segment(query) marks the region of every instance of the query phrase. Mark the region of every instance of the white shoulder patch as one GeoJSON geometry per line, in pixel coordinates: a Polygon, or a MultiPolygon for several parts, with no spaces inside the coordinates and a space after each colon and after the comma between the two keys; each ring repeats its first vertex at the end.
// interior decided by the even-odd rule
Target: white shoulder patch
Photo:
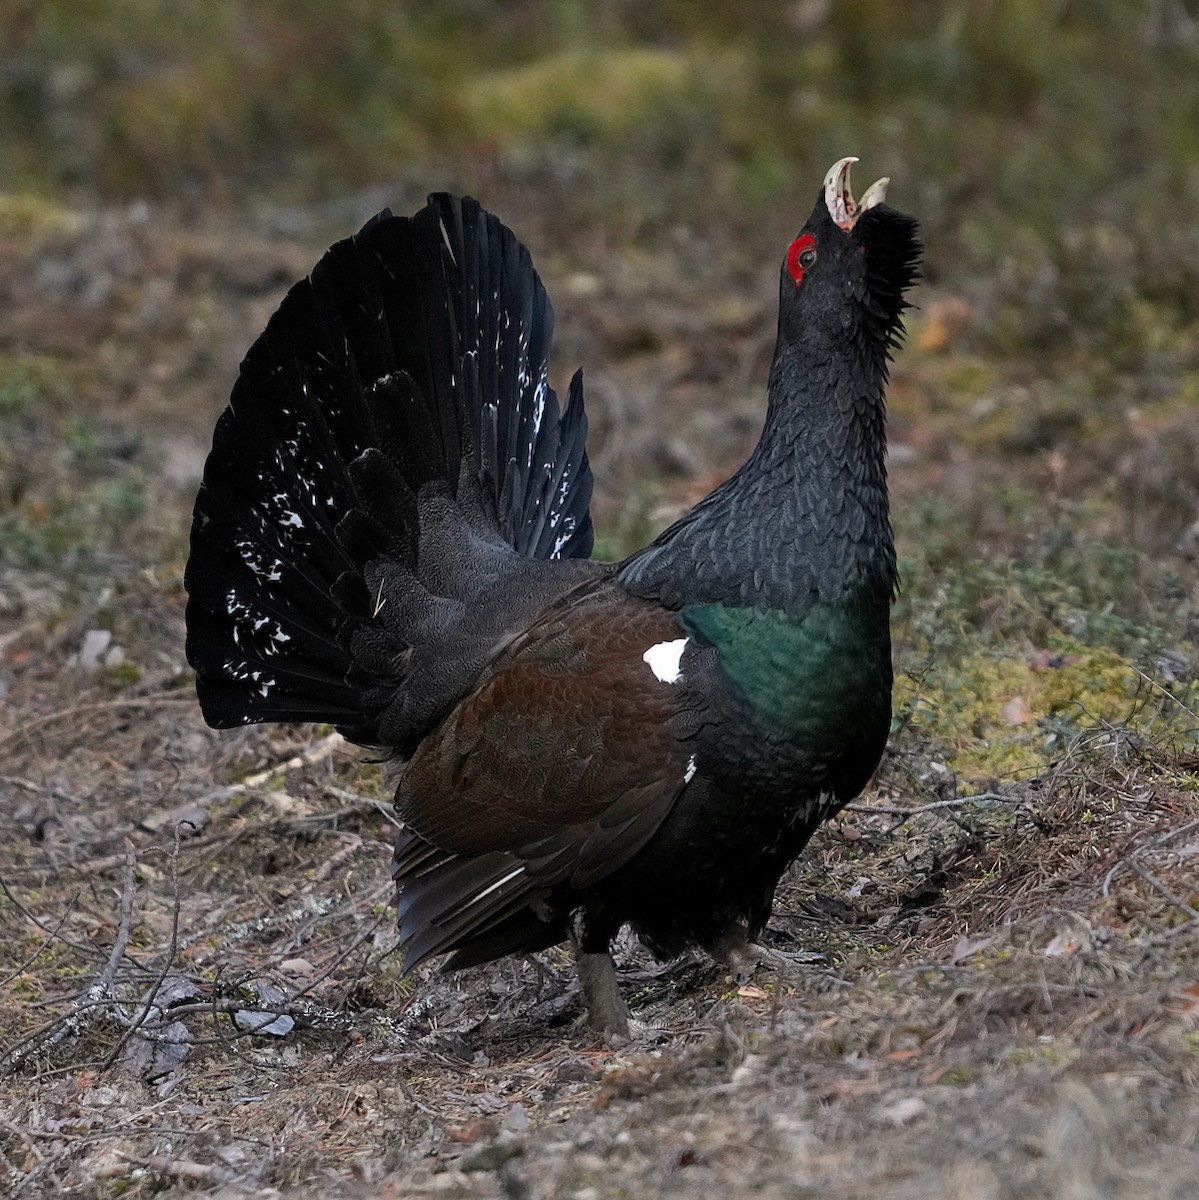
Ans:
{"type": "Polygon", "coordinates": [[[659,643],[649,648],[642,657],[657,678],[664,683],[673,684],[681,678],[681,658],[689,638],[681,638],[675,640],[659,643]]]}

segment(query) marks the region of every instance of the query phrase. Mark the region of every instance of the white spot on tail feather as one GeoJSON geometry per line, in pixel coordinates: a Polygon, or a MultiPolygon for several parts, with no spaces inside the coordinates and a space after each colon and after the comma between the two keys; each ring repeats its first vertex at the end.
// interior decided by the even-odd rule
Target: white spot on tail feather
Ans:
{"type": "Polygon", "coordinates": [[[681,659],[689,638],[681,638],[675,640],[659,643],[649,648],[643,655],[643,659],[660,681],[670,684],[677,683],[682,676],[681,659]]]}
{"type": "Polygon", "coordinates": [[[234,544],[242,560],[257,577],[266,582],[281,582],[284,563],[278,558],[268,559],[250,539],[237,539],[234,544]]]}
{"type": "Polygon", "coordinates": [[[576,526],[575,517],[566,517],[561,522],[562,530],[557,536],[550,557],[554,559],[559,558],[563,549],[573,534],[576,526]]]}
{"type": "Polygon", "coordinates": [[[697,760],[695,755],[691,755],[684,776],[684,784],[689,783],[696,773],[697,767],[697,760]]]}

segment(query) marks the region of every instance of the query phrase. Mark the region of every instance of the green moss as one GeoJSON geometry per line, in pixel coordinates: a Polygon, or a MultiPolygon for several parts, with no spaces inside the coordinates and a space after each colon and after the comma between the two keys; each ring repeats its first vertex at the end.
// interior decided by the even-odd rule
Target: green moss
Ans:
{"type": "Polygon", "coordinates": [[[385,804],[390,804],[394,798],[394,785],[388,782],[389,776],[386,764],[354,758],[352,766],[353,774],[346,786],[357,794],[376,799],[385,804]]]}
{"type": "Polygon", "coordinates": [[[107,680],[117,688],[131,687],[141,681],[142,673],[141,668],[133,662],[126,660],[114,666],[107,668],[104,673],[107,680]]]}
{"type": "Polygon", "coordinates": [[[895,694],[896,730],[910,725],[944,753],[951,768],[971,779],[982,780],[1039,770],[1066,751],[1078,735],[1107,728],[1127,731],[1184,750],[1199,743],[1199,681],[1192,666],[1197,651],[1189,631],[1186,592],[1168,565],[1156,565],[1125,543],[1099,541],[1077,533],[1080,515],[1055,517],[1029,488],[1009,483],[994,488],[989,499],[991,525],[1021,535],[1027,548],[1020,559],[983,558],[959,509],[943,498],[920,501],[898,512],[904,592],[893,612],[898,676],[895,694]]]}
{"type": "MultiPolygon", "coordinates": [[[[25,353],[0,353],[0,423],[34,415],[31,410],[42,405],[57,407],[75,391],[78,382],[76,368],[60,360],[48,356],[25,353]]],[[[0,202],[0,220],[3,220],[3,210],[0,202]]]]}
{"type": "Polygon", "coordinates": [[[663,489],[655,480],[641,486],[623,505],[607,527],[598,528],[592,557],[598,560],[617,561],[648,544],[676,513],[663,514],[663,489]]]}
{"type": "Polygon", "coordinates": [[[480,135],[493,138],[568,133],[585,138],[621,136],[645,122],[684,105],[702,77],[696,63],[677,53],[646,48],[606,49],[570,49],[520,67],[481,76],[472,82],[465,94],[465,107],[480,135]]]}
{"type": "Polygon", "coordinates": [[[1177,791],[1195,794],[1199,794],[1199,774],[1191,770],[1159,770],[1154,777],[1161,783],[1177,791]]]}
{"type": "Polygon", "coordinates": [[[246,182],[310,194],[386,177],[416,155],[460,154],[473,173],[479,154],[524,138],[541,154],[562,132],[612,142],[597,177],[631,156],[647,191],[718,191],[721,170],[730,166],[729,183],[768,204],[793,195],[795,180],[850,148],[903,166],[906,178],[938,181],[926,198],[935,223],[939,253],[965,267],[1002,260],[1014,291],[1038,303],[1010,306],[988,322],[989,337],[1060,336],[1072,317],[1097,337],[1139,324],[1128,295],[1156,289],[1193,306],[1194,267],[1185,251],[1187,223],[1176,219],[1194,201],[1199,77],[1190,59],[1149,43],[1136,5],[1046,6],[1007,0],[970,13],[949,0],[925,3],[917,19],[887,0],[857,0],[798,17],[792,6],[739,4],[606,6],[559,2],[506,7],[461,0],[422,6],[354,2],[349,10],[272,0],[252,4],[163,4],[158,0],[41,0],[23,21],[0,91],[0,152],[13,177],[61,187],[87,181],[120,194],[175,195],[181,183],[228,197],[246,195],[246,182]],[[661,180],[652,168],[683,162],[694,168],[685,178],[661,180]],[[1102,221],[1086,202],[1103,194],[1102,221]]]}
{"type": "Polygon", "coordinates": [[[948,765],[970,779],[1000,778],[1040,771],[1082,731],[1114,726],[1158,739],[1170,731],[1172,713],[1148,693],[1145,674],[1117,653],[1061,635],[1051,638],[1045,652],[1025,658],[979,648],[936,663],[918,678],[900,677],[895,699],[904,719],[946,752],[948,765]]]}
{"type": "Polygon", "coordinates": [[[76,213],[40,195],[33,193],[0,193],[0,238],[10,238],[26,243],[37,243],[55,236],[77,233],[84,225],[83,218],[76,213]]]}
{"type": "Polygon", "coordinates": [[[981,1071],[973,1067],[963,1066],[950,1069],[941,1076],[940,1082],[953,1086],[963,1086],[978,1080],[981,1071]]]}
{"type": "Polygon", "coordinates": [[[136,461],[139,436],[113,424],[102,426],[88,416],[79,398],[88,393],[88,382],[76,365],[48,355],[0,354],[0,494],[0,561],[20,566],[53,567],[64,572],[114,548],[130,549],[132,529],[145,512],[145,479],[136,461]]]}
{"type": "Polygon", "coordinates": [[[1006,1065],[1016,1068],[1041,1066],[1055,1068],[1064,1068],[1078,1059],[1080,1052],[1076,1047],[1067,1042],[1055,1040],[1050,1042],[1041,1043],[1035,1046],[1014,1048],[1005,1055],[1004,1061],[1006,1065]]]}

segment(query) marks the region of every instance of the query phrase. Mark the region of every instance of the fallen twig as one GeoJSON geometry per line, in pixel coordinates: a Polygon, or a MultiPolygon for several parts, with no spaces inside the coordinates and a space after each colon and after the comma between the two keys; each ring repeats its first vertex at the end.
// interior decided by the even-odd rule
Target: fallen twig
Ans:
{"type": "Polygon", "coordinates": [[[915,816],[928,812],[960,807],[970,804],[995,803],[1023,803],[1022,799],[993,792],[986,792],[974,795],[927,803],[911,808],[851,803],[845,806],[843,810],[862,814],[877,814],[894,816],[900,819],[893,829],[915,816]]]}
{"type": "Polygon", "coordinates": [[[181,902],[178,876],[179,832],[176,826],[172,853],[170,858],[173,895],[173,904],[169,946],[158,976],[146,991],[140,1011],[125,1028],[105,1060],[101,1070],[107,1070],[117,1059],[127,1042],[144,1025],[154,1006],[154,1002],[175,959],[178,948],[178,931],[181,902]]]}
{"type": "MultiPolygon", "coordinates": [[[[9,888],[4,878],[0,875],[0,890],[19,912],[40,929],[47,933],[51,932],[50,928],[43,921],[21,902],[9,888]]],[[[95,947],[73,941],[60,933],[57,933],[58,939],[65,944],[90,956],[95,953],[95,947]]],[[[71,903],[78,901],[78,892],[71,903]]]]}
{"type": "Polygon", "coordinates": [[[1134,871],[1148,884],[1168,900],[1172,904],[1186,914],[1189,920],[1199,920],[1199,911],[1176,894],[1152,874],[1134,857],[1129,864],[1134,871]]]}
{"type": "Polygon", "coordinates": [[[1138,846],[1129,854],[1119,860],[1106,874],[1102,886],[1102,895],[1106,897],[1110,894],[1111,883],[1120,870],[1133,865],[1134,860],[1145,854],[1149,854],[1185,833],[1199,827],[1199,820],[1192,820],[1138,846]]]}
{"type": "Polygon", "coordinates": [[[92,987],[99,994],[107,993],[111,990],[121,958],[123,957],[131,936],[133,909],[136,892],[136,858],[132,842],[126,837],[125,860],[125,871],[120,910],[120,919],[113,947],[104,970],[98,982],[92,987]]]}
{"type": "MultiPolygon", "coordinates": [[[[298,999],[304,996],[331,975],[334,970],[349,958],[357,948],[373,937],[375,931],[382,922],[388,915],[390,910],[386,908],[377,915],[375,919],[359,937],[341,954],[336,956],[332,964],[324,971],[313,979],[303,988],[294,994],[293,999],[298,999]]],[[[370,956],[368,952],[367,961],[370,956]]]]}
{"type": "Polygon", "coordinates": [[[1199,714],[1189,707],[1168,689],[1141,670],[1131,660],[1128,665],[1143,681],[1159,692],[1189,715],[1199,721],[1199,714]]]}
{"type": "Polygon", "coordinates": [[[120,908],[120,919],[113,946],[106,963],[98,978],[74,1000],[67,1014],[16,1043],[0,1060],[9,1072],[17,1070],[35,1053],[44,1053],[52,1049],[73,1033],[78,1033],[84,1022],[84,1015],[98,1006],[117,1002],[113,992],[117,971],[130,941],[136,888],[136,858],[132,842],[126,838],[125,864],[126,868],[120,908]]]}
{"type": "Polygon", "coordinates": [[[378,800],[367,797],[341,787],[329,784],[324,788],[325,792],[335,798],[345,801],[350,807],[340,811],[346,815],[352,812],[373,810],[383,817],[390,823],[398,828],[402,827],[402,822],[397,816],[392,806],[378,800]]]}
{"type": "Polygon", "coordinates": [[[238,784],[232,785],[229,790],[232,793],[258,788],[281,772],[300,768],[324,760],[346,743],[344,739],[338,732],[333,732],[309,746],[304,752],[280,764],[275,765],[246,778],[238,784]]]}
{"type": "Polygon", "coordinates": [[[0,1116],[0,1127],[6,1129],[20,1140],[39,1165],[44,1161],[44,1157],[34,1142],[31,1132],[22,1129],[8,1120],[0,1116]]]}
{"type": "Polygon", "coordinates": [[[170,1158],[160,1155],[145,1159],[122,1152],[122,1157],[131,1163],[143,1166],[155,1174],[174,1177],[182,1179],[223,1184],[231,1184],[239,1178],[236,1172],[214,1164],[204,1164],[182,1159],[170,1158]]]}
{"type": "Polygon", "coordinates": [[[87,860],[80,863],[63,864],[48,862],[27,865],[10,870],[10,875],[23,879],[32,876],[40,876],[66,869],[80,875],[100,874],[123,865],[125,858],[124,854],[114,854],[87,860]]]}
{"type": "Polygon", "coordinates": [[[311,878],[314,883],[324,882],[336,868],[348,858],[366,845],[364,839],[352,834],[343,834],[339,836],[346,839],[341,847],[335,851],[319,865],[311,878]]]}

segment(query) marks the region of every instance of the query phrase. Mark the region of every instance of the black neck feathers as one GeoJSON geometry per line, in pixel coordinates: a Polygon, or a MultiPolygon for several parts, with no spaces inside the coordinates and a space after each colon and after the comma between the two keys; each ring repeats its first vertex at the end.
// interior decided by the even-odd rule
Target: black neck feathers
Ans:
{"type": "Polygon", "coordinates": [[[865,214],[852,234],[835,227],[820,203],[805,229],[816,231],[821,257],[797,282],[785,264],[781,275],[779,333],[770,375],[766,419],[759,443],[741,470],[621,568],[620,580],[633,593],[676,608],[689,603],[720,603],[768,608],[801,615],[817,604],[868,598],[887,605],[898,583],[888,504],[884,397],[890,353],[900,338],[903,293],[914,277],[919,251],[912,220],[883,207],[865,214]]]}

